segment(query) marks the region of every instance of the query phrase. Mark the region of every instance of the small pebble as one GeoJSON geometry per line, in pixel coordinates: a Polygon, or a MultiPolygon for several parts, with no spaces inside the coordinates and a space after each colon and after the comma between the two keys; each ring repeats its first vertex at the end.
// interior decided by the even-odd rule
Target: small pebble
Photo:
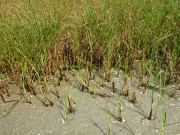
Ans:
{"type": "Polygon", "coordinates": [[[65,122],[63,118],[61,121],[64,125],[65,122]]]}

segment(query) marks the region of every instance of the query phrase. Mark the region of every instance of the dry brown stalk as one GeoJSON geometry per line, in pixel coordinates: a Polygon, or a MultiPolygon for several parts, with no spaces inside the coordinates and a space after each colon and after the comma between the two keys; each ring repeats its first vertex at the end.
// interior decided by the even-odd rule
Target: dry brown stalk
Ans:
{"type": "Polygon", "coordinates": [[[70,97],[68,96],[69,108],[70,113],[74,112],[73,111],[73,109],[71,103],[70,97]]]}
{"type": "Polygon", "coordinates": [[[126,94],[125,96],[127,96],[125,97],[129,96],[130,83],[130,79],[129,82],[126,94]]]}
{"type": "Polygon", "coordinates": [[[108,83],[109,82],[111,81],[110,76],[110,72],[109,68],[106,74],[105,72],[105,81],[106,79],[108,83]]]}
{"type": "Polygon", "coordinates": [[[26,79],[24,77],[24,85],[27,92],[30,92],[30,88],[28,84],[26,79]]]}
{"type": "Polygon", "coordinates": [[[55,82],[53,77],[53,82],[57,96],[59,98],[60,98],[59,93],[58,91],[55,83],[55,82]]]}
{"type": "Polygon", "coordinates": [[[8,98],[10,96],[9,89],[8,91],[8,86],[6,85],[4,85],[4,89],[6,90],[8,98]]]}
{"type": "Polygon", "coordinates": [[[47,100],[45,96],[44,98],[44,104],[47,108],[48,107],[47,100]]]}
{"type": "Polygon", "coordinates": [[[137,103],[136,92],[134,90],[133,97],[133,103],[137,103]]]}
{"type": "Polygon", "coordinates": [[[148,119],[149,120],[153,119],[152,118],[152,109],[151,109],[148,119]]]}
{"type": "MultiPolygon", "coordinates": [[[[42,92],[42,94],[44,98],[44,104],[47,108],[48,107],[47,100],[42,90],[41,90],[42,92]]],[[[47,94],[47,92],[46,87],[44,83],[43,86],[43,87],[47,94]]],[[[42,87],[40,88],[42,89],[42,87]]]]}
{"type": "Polygon", "coordinates": [[[120,106],[120,111],[118,119],[122,124],[122,111],[120,106]]]}
{"type": "MultiPolygon", "coordinates": [[[[110,99],[111,96],[107,94],[96,92],[95,91],[95,95],[97,95],[101,97],[109,97],[110,99]]],[[[90,91],[89,93],[94,95],[94,92],[90,91]]]]}
{"type": "Polygon", "coordinates": [[[62,79],[63,79],[61,74],[59,72],[58,77],[58,86],[60,86],[60,81],[62,81],[62,79]]]}
{"type": "Polygon", "coordinates": [[[104,78],[101,85],[101,87],[104,87],[104,78]]]}
{"type": "Polygon", "coordinates": [[[72,70],[71,70],[73,74],[72,74],[75,78],[76,74],[73,70],[72,70]]]}
{"type": "Polygon", "coordinates": [[[5,104],[6,102],[1,91],[1,88],[0,90],[0,95],[2,99],[2,100],[5,104]]]}
{"type": "Polygon", "coordinates": [[[117,93],[115,91],[115,82],[113,80],[112,85],[113,89],[113,93],[117,93]]]}
{"type": "Polygon", "coordinates": [[[65,81],[69,81],[68,80],[66,76],[64,71],[63,74],[63,75],[65,79],[65,81]]]}
{"type": "Polygon", "coordinates": [[[53,99],[52,101],[52,96],[50,94],[50,102],[51,106],[54,106],[53,99]]]}
{"type": "Polygon", "coordinates": [[[47,84],[43,83],[43,87],[45,92],[48,93],[47,90],[46,85],[47,84]]]}
{"type": "Polygon", "coordinates": [[[90,81],[88,79],[88,91],[90,88],[90,81]]]}
{"type": "Polygon", "coordinates": [[[126,83],[126,77],[123,82],[123,85],[121,95],[124,95],[124,90],[126,83]]]}
{"type": "Polygon", "coordinates": [[[90,76],[89,80],[93,80],[94,79],[94,75],[93,77],[90,70],[90,76]]]}
{"type": "Polygon", "coordinates": [[[51,68],[51,74],[54,75],[55,74],[54,67],[54,63],[51,57],[50,62],[51,67],[50,65],[51,68]]]}
{"type": "Polygon", "coordinates": [[[35,88],[32,83],[32,81],[31,77],[28,76],[29,84],[31,90],[31,94],[36,95],[35,88]]]}
{"type": "Polygon", "coordinates": [[[144,90],[143,94],[144,93],[145,95],[149,82],[149,73],[147,73],[147,80],[144,90]]]}
{"type": "MultiPolygon", "coordinates": [[[[49,92],[49,96],[50,96],[50,104],[51,104],[51,106],[54,106],[54,103],[53,103],[52,97],[50,91],[48,91],[49,92]]],[[[46,83],[44,82],[44,89],[46,91],[47,94],[47,86],[46,86],[46,83]]],[[[46,80],[45,80],[46,81],[46,80]]],[[[49,89],[48,89],[49,90],[49,89]]],[[[45,99],[46,99],[46,98],[45,99]]]]}
{"type": "Polygon", "coordinates": [[[85,89],[85,85],[82,84],[82,91],[86,90],[85,89]]]}
{"type": "Polygon", "coordinates": [[[95,78],[92,76],[91,69],[91,62],[89,62],[89,71],[90,75],[89,80],[93,80],[95,78]]]}
{"type": "Polygon", "coordinates": [[[141,75],[140,74],[139,82],[139,86],[142,84],[143,80],[143,76],[141,75]]]}

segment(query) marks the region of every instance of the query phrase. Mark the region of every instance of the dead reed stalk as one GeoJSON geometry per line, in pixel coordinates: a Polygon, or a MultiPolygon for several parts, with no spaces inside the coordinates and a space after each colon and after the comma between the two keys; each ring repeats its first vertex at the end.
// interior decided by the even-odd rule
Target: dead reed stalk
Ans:
{"type": "Polygon", "coordinates": [[[59,98],[60,98],[59,93],[56,86],[54,78],[53,77],[53,82],[57,96],[59,98]]]}
{"type": "Polygon", "coordinates": [[[125,97],[126,95],[126,97],[129,96],[130,83],[130,79],[128,85],[128,87],[126,93],[125,97]]]}
{"type": "Polygon", "coordinates": [[[133,103],[137,103],[136,92],[134,90],[133,97],[133,103]]]}
{"type": "Polygon", "coordinates": [[[120,111],[119,109],[120,113],[119,111],[118,122],[119,120],[122,124],[122,109],[120,105],[120,111]]]}
{"type": "Polygon", "coordinates": [[[121,95],[124,95],[124,90],[126,83],[127,79],[126,81],[126,77],[123,82],[123,85],[121,95]]]}
{"type": "Polygon", "coordinates": [[[150,75],[148,70],[147,72],[147,81],[144,88],[144,92],[143,92],[145,95],[149,82],[150,75]]]}
{"type": "Polygon", "coordinates": [[[115,82],[113,80],[112,85],[113,89],[113,93],[117,93],[115,91],[115,82]]]}
{"type": "Polygon", "coordinates": [[[72,105],[71,104],[70,95],[68,96],[69,108],[69,112],[72,113],[73,111],[72,105]]]}
{"type": "Polygon", "coordinates": [[[2,100],[5,104],[6,102],[1,91],[1,88],[0,90],[0,95],[2,99],[2,100]]]}
{"type": "Polygon", "coordinates": [[[152,118],[152,109],[151,109],[148,119],[149,120],[153,119],[152,118]]]}

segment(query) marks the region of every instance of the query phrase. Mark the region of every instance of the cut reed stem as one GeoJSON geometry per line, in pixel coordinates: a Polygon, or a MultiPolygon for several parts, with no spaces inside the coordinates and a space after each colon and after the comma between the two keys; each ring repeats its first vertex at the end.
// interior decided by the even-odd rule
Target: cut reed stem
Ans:
{"type": "Polygon", "coordinates": [[[72,113],[73,111],[72,105],[71,104],[70,95],[68,95],[69,108],[69,112],[72,113]]]}
{"type": "Polygon", "coordinates": [[[137,103],[136,92],[134,90],[133,97],[133,103],[137,103]]]}
{"type": "Polygon", "coordinates": [[[112,85],[113,89],[113,93],[116,93],[115,88],[115,82],[113,80],[112,85]]]}
{"type": "Polygon", "coordinates": [[[124,90],[126,83],[126,77],[123,82],[123,85],[121,95],[124,95],[124,90]]]}
{"type": "Polygon", "coordinates": [[[126,90],[126,95],[124,96],[128,97],[129,96],[130,84],[130,79],[129,81],[127,91],[126,90]]]}
{"type": "Polygon", "coordinates": [[[118,108],[118,122],[119,120],[122,124],[122,102],[121,95],[119,95],[118,108]]]}
{"type": "Polygon", "coordinates": [[[148,120],[150,120],[152,119],[152,114],[153,108],[151,108],[150,115],[149,113],[148,120]]]}
{"type": "Polygon", "coordinates": [[[119,112],[118,121],[120,121],[122,124],[122,109],[120,104],[119,112]]]}
{"type": "MultiPolygon", "coordinates": [[[[147,81],[145,85],[143,93],[145,94],[149,83],[149,77],[150,75],[151,74],[147,73],[147,81]]],[[[148,72],[148,71],[147,70],[147,72],[148,72]]]]}
{"type": "Polygon", "coordinates": [[[56,86],[54,78],[53,77],[53,82],[57,96],[59,98],[60,98],[59,93],[56,86]]]}

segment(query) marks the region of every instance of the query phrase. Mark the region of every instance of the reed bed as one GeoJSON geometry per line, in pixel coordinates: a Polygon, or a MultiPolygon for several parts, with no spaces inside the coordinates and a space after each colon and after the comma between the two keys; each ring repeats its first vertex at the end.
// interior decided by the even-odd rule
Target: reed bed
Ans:
{"type": "MultiPolygon", "coordinates": [[[[28,103],[32,103],[26,92],[31,92],[31,94],[36,95],[36,92],[32,82],[37,82],[39,86],[45,106],[48,106],[47,97],[49,97],[50,105],[54,106],[52,95],[47,82],[52,81],[55,88],[55,93],[59,99],[60,95],[57,86],[60,86],[62,80],[68,81],[64,70],[78,69],[79,70],[83,68],[86,70],[84,74],[79,76],[81,84],[82,91],[86,90],[93,95],[98,95],[102,97],[109,97],[109,95],[105,95],[92,90],[90,84],[90,80],[95,80],[95,75],[92,74],[92,69],[101,70],[102,74],[102,87],[105,87],[105,81],[110,82],[112,78],[110,72],[111,68],[115,68],[124,72],[123,82],[121,95],[129,96],[130,92],[131,81],[126,79],[132,75],[132,71],[136,71],[141,84],[145,84],[144,91],[145,95],[150,81],[152,77],[163,69],[166,70],[166,78],[164,82],[164,86],[176,82],[179,75],[180,58],[179,33],[179,15],[180,9],[178,0],[138,0],[134,1],[128,0],[89,0],[37,0],[21,0],[16,1],[10,0],[1,0],[0,4],[0,95],[4,105],[5,101],[4,94],[4,88],[9,97],[11,93],[8,90],[6,83],[1,81],[4,78],[10,78],[10,81],[16,83],[23,88],[23,92],[28,103]],[[124,91],[127,84],[127,92],[124,91]]],[[[65,106],[65,112],[64,116],[66,120],[67,106],[69,102],[69,111],[71,114],[74,110],[69,91],[68,96],[64,98],[65,106]]],[[[148,119],[152,119],[155,85],[152,94],[152,99],[151,110],[148,119]]],[[[122,122],[121,109],[121,98],[119,101],[119,113],[118,120],[122,122]]],[[[133,99],[133,103],[137,102],[136,94],[134,90],[133,99]]],[[[113,93],[116,93],[115,88],[115,83],[112,81],[113,93]]],[[[109,130],[108,134],[111,134],[110,124],[108,125],[109,130]]],[[[106,112],[108,123],[110,123],[110,119],[106,112]]],[[[74,96],[74,104],[76,104],[76,96],[74,96]]],[[[164,133],[164,124],[161,132],[164,133]]],[[[156,80],[159,79],[157,74],[156,80]]]]}

